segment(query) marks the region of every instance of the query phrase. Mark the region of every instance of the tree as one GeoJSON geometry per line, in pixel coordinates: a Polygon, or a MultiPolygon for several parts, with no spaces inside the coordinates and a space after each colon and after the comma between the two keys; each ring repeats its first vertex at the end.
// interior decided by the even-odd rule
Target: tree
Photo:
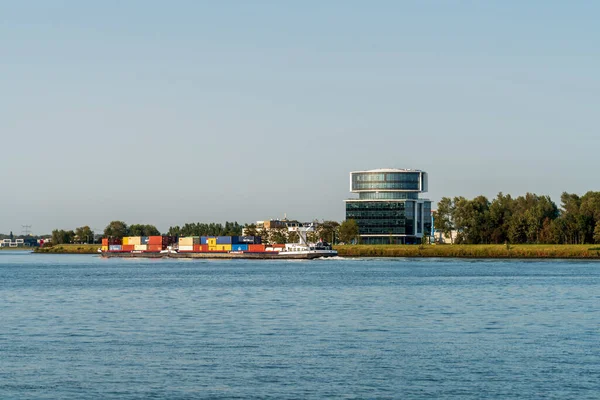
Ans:
{"type": "Polygon", "coordinates": [[[94,241],[94,233],[89,226],[84,226],[76,228],[75,233],[75,237],[77,238],[78,242],[83,242],[88,243],[91,241],[89,240],[94,241]]]}
{"type": "Polygon", "coordinates": [[[68,231],[62,230],[53,230],[52,233],[52,244],[68,244],[73,242],[75,237],[75,232],[71,231],[73,230],[68,231]]]}
{"type": "Polygon", "coordinates": [[[275,228],[271,230],[270,235],[270,242],[276,244],[280,244],[287,243],[288,241],[287,228],[283,227],[279,227],[281,228],[275,228]]]}
{"type": "Polygon", "coordinates": [[[129,236],[158,236],[162,233],[153,225],[135,224],[131,224],[133,225],[129,226],[128,233],[129,236]]]}
{"type": "Polygon", "coordinates": [[[258,230],[256,224],[252,223],[253,224],[248,224],[246,225],[244,230],[246,235],[249,236],[258,236],[258,230]]]}
{"type": "Polygon", "coordinates": [[[441,232],[446,237],[450,236],[451,242],[453,244],[452,232],[454,229],[454,225],[452,217],[454,210],[454,205],[451,199],[447,197],[443,197],[438,203],[438,207],[435,213],[434,219],[435,229],[441,232]]]}
{"type": "Polygon", "coordinates": [[[337,221],[324,221],[318,225],[316,231],[318,238],[326,242],[335,243],[335,239],[340,225],[337,221]]]}
{"type": "Polygon", "coordinates": [[[127,236],[129,232],[128,227],[126,223],[122,221],[111,221],[104,231],[104,236],[107,237],[121,238],[127,236]]]}
{"type": "Polygon", "coordinates": [[[600,222],[599,220],[596,224],[594,231],[594,239],[595,243],[600,243],[600,222]]]}
{"type": "Polygon", "coordinates": [[[358,237],[359,233],[359,227],[357,223],[354,219],[347,219],[340,224],[339,229],[339,240],[345,243],[350,243],[358,237]]]}

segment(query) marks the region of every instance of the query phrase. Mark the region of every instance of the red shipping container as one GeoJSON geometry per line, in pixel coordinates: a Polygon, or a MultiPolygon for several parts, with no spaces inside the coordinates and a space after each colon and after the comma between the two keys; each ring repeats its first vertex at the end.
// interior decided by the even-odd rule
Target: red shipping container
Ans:
{"type": "Polygon", "coordinates": [[[153,244],[149,244],[148,247],[148,251],[151,252],[159,252],[163,250],[163,248],[162,244],[157,244],[159,245],[153,244]]]}
{"type": "Polygon", "coordinates": [[[158,245],[162,246],[163,244],[163,237],[161,236],[150,236],[148,240],[148,245],[158,245]]]}
{"type": "Polygon", "coordinates": [[[248,251],[251,252],[264,252],[265,250],[265,246],[261,244],[249,244],[248,247],[248,251]]]}
{"type": "Polygon", "coordinates": [[[135,249],[135,245],[123,245],[122,247],[122,251],[133,251],[135,249]]]}

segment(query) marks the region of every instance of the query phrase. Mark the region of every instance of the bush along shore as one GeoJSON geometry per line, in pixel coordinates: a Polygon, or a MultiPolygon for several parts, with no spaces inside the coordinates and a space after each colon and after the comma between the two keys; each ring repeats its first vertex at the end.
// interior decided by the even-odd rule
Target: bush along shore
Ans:
{"type": "Polygon", "coordinates": [[[600,259],[600,245],[553,245],[534,244],[530,245],[345,245],[333,246],[338,251],[338,255],[342,257],[435,257],[466,258],[510,258],[523,259],[544,258],[567,259],[600,259]]]}

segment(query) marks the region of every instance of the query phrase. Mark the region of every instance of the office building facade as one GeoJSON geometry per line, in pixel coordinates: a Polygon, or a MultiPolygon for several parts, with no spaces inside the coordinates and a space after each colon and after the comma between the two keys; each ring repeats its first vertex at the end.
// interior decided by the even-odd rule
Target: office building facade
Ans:
{"type": "Polygon", "coordinates": [[[427,173],[421,170],[401,169],[376,169],[374,170],[350,172],[350,192],[358,194],[358,198],[345,200],[346,206],[346,219],[352,219],[357,222],[359,229],[359,242],[365,244],[414,244],[421,243],[423,237],[431,234],[431,200],[420,198],[420,194],[428,191],[428,180],[427,173]]]}

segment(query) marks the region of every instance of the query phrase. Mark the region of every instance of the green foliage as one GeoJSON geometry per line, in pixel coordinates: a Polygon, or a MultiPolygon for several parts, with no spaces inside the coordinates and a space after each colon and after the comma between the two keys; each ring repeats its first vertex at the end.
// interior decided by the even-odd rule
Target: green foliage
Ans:
{"type": "Polygon", "coordinates": [[[596,225],[594,231],[594,242],[596,243],[600,243],[600,221],[599,219],[596,223],[596,225]]]}
{"type": "Polygon", "coordinates": [[[84,227],[80,227],[76,228],[75,233],[75,238],[77,242],[82,243],[88,243],[93,242],[94,238],[94,233],[89,226],[82,226],[84,227]]]}
{"type": "Polygon", "coordinates": [[[440,201],[435,221],[436,229],[445,233],[449,225],[458,231],[456,243],[471,244],[500,244],[508,241],[514,244],[534,244],[538,243],[559,244],[576,244],[593,243],[595,239],[595,228],[600,218],[600,192],[589,192],[581,197],[574,194],[562,193],[560,210],[548,196],[540,196],[529,193],[514,199],[501,193],[490,203],[483,195],[470,200],[458,196],[451,200],[445,197],[440,201]]]}
{"type": "Polygon", "coordinates": [[[73,242],[75,238],[75,232],[71,230],[70,231],[60,230],[54,230],[53,229],[51,238],[52,242],[53,245],[60,244],[68,244],[73,242]]]}
{"type": "Polygon", "coordinates": [[[157,236],[161,235],[160,231],[153,225],[133,224],[128,228],[128,236],[157,236]]]}
{"type": "Polygon", "coordinates": [[[335,221],[324,221],[318,225],[316,231],[315,240],[310,240],[313,242],[318,241],[316,240],[321,239],[326,242],[332,243],[332,244],[336,242],[336,238],[339,234],[339,230],[340,224],[335,221]]]}
{"type": "Polygon", "coordinates": [[[226,222],[225,225],[218,223],[186,223],[181,227],[177,226],[173,226],[169,228],[168,234],[174,236],[238,236],[242,234],[242,225],[236,222],[226,222]]]}
{"type": "Polygon", "coordinates": [[[359,229],[358,225],[356,221],[352,219],[348,219],[343,221],[339,227],[339,238],[341,242],[348,243],[355,241],[359,234],[359,229]]]}
{"type": "Polygon", "coordinates": [[[451,233],[455,228],[453,218],[455,207],[454,203],[451,199],[447,197],[443,197],[438,203],[437,210],[434,215],[434,225],[436,230],[442,232],[446,237],[450,236],[452,243],[453,241],[451,233]]]}
{"type": "Polygon", "coordinates": [[[282,244],[287,243],[289,242],[287,232],[287,228],[283,227],[279,227],[281,228],[275,228],[270,231],[269,243],[276,244],[282,244]]]}
{"type": "Polygon", "coordinates": [[[128,227],[126,223],[122,221],[111,221],[104,231],[104,236],[106,237],[121,238],[127,236],[129,232],[128,227]]]}

